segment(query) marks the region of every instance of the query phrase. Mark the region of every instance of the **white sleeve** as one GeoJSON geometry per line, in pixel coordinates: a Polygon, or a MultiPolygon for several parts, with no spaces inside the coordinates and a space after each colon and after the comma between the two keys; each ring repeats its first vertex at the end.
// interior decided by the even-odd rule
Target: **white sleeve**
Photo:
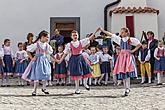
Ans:
{"type": "Polygon", "coordinates": [[[14,55],[14,58],[18,59],[17,58],[17,51],[14,55]]]}
{"type": "Polygon", "coordinates": [[[157,58],[157,56],[158,48],[156,48],[154,52],[154,57],[157,58]]]}
{"type": "Polygon", "coordinates": [[[141,62],[141,52],[139,50],[138,60],[141,62]]]}
{"type": "Polygon", "coordinates": [[[52,47],[48,44],[46,45],[48,45],[48,49],[47,50],[48,54],[52,54],[53,52],[53,51],[52,47]]]}
{"type": "Polygon", "coordinates": [[[145,59],[145,61],[149,61],[151,57],[150,50],[148,50],[148,53],[145,59]]]}
{"type": "Polygon", "coordinates": [[[109,54],[109,60],[112,60],[112,58],[109,54]]]}
{"type": "Polygon", "coordinates": [[[85,39],[80,40],[82,47],[84,47],[89,44],[90,44],[90,42],[89,38],[85,38],[85,39]]]}
{"type": "Polygon", "coordinates": [[[4,51],[2,47],[0,50],[0,57],[3,57],[4,55],[4,51]]]}
{"type": "Polygon", "coordinates": [[[111,39],[113,41],[119,45],[120,45],[121,38],[118,36],[114,34],[112,34],[111,39]]]}
{"type": "Polygon", "coordinates": [[[27,47],[27,51],[32,52],[34,52],[37,48],[37,43],[33,43],[35,44],[32,44],[28,46],[27,47]]]}
{"type": "Polygon", "coordinates": [[[64,53],[64,54],[68,54],[70,51],[70,43],[69,43],[65,46],[64,53]]]}
{"type": "Polygon", "coordinates": [[[99,63],[99,55],[97,55],[97,58],[95,62],[92,63],[95,64],[99,63]]]}
{"type": "Polygon", "coordinates": [[[132,42],[131,45],[136,46],[140,44],[140,41],[138,39],[134,38],[130,38],[131,42],[132,42]]]}
{"type": "Polygon", "coordinates": [[[26,60],[28,57],[28,55],[26,51],[24,51],[24,56],[26,60]]]}

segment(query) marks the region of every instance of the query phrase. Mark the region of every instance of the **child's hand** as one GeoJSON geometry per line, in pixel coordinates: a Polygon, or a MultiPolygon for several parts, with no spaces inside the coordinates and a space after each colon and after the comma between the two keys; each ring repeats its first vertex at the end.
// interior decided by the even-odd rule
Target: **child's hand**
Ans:
{"type": "Polygon", "coordinates": [[[34,57],[30,60],[32,61],[36,61],[37,60],[36,57],[34,57]]]}
{"type": "Polygon", "coordinates": [[[145,62],[146,61],[142,61],[141,64],[144,64],[145,62]]]}
{"type": "Polygon", "coordinates": [[[159,58],[155,58],[159,61],[161,59],[159,58]]]}
{"type": "Polygon", "coordinates": [[[5,67],[5,63],[3,61],[2,63],[3,67],[5,67]]]}
{"type": "Polygon", "coordinates": [[[19,62],[22,63],[23,63],[24,59],[23,59],[19,62]]]}
{"type": "Polygon", "coordinates": [[[13,59],[13,66],[15,66],[15,61],[13,59]]]}

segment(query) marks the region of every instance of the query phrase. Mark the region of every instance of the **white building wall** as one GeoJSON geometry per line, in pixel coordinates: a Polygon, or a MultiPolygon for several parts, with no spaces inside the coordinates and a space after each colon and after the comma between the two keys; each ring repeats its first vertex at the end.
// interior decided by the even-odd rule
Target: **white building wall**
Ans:
{"type": "Polygon", "coordinates": [[[104,26],[104,7],[108,4],[114,1],[115,0],[0,0],[0,45],[6,37],[11,38],[13,44],[15,49],[18,41],[25,41],[27,33],[32,32],[36,35],[42,30],[50,30],[50,17],[80,17],[80,24],[81,38],[82,38],[88,33],[95,31],[98,26],[104,26]]]}
{"type": "Polygon", "coordinates": [[[134,17],[134,21],[135,25],[134,23],[135,31],[135,36],[140,39],[142,35],[142,31],[146,31],[145,32],[149,31],[149,30],[154,32],[157,39],[158,37],[158,28],[157,15],[156,13],[152,13],[142,14],[144,13],[136,14],[135,12],[134,17]]]}
{"type": "Polygon", "coordinates": [[[127,7],[140,7],[138,6],[145,7],[146,5],[146,0],[121,0],[121,3],[118,5],[122,7],[122,6],[127,7]]]}
{"type": "Polygon", "coordinates": [[[157,15],[156,13],[144,13],[146,14],[142,13],[138,14],[137,13],[133,14],[129,13],[131,14],[124,14],[126,13],[121,14],[117,13],[119,14],[112,14],[112,19],[111,28],[113,33],[120,32],[120,30],[122,27],[126,27],[126,16],[134,16],[134,23],[135,37],[139,39],[140,40],[142,35],[142,31],[146,31],[147,32],[149,30],[153,31],[155,34],[155,36],[158,36],[158,30],[157,15]]]}
{"type": "Polygon", "coordinates": [[[158,29],[159,39],[161,39],[162,38],[164,34],[163,34],[165,31],[165,12],[164,14],[165,10],[165,5],[164,7],[165,3],[165,0],[147,0],[147,5],[153,7],[157,9],[159,9],[160,12],[158,16],[158,29]]]}

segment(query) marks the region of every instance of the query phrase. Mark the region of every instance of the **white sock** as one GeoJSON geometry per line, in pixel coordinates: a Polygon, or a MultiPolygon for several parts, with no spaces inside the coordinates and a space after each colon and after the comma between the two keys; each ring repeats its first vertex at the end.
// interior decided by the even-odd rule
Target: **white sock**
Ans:
{"type": "Polygon", "coordinates": [[[130,89],[130,78],[127,78],[126,81],[126,89],[130,89]]]}
{"type": "Polygon", "coordinates": [[[88,89],[89,85],[88,87],[87,82],[88,78],[84,78],[83,81],[84,87],[87,87],[88,89]]]}
{"type": "Polygon", "coordinates": [[[142,79],[141,83],[144,83],[145,81],[145,77],[142,77],[142,79]]]}
{"type": "Polygon", "coordinates": [[[92,78],[89,78],[89,85],[93,84],[92,83],[92,78]]]}
{"type": "Polygon", "coordinates": [[[42,89],[45,90],[46,90],[46,87],[47,81],[42,81],[43,86],[42,89]]]}
{"type": "Polygon", "coordinates": [[[37,91],[38,82],[34,82],[34,91],[32,91],[36,93],[37,91]]]}
{"type": "Polygon", "coordinates": [[[79,79],[77,80],[75,80],[75,85],[76,91],[79,91],[79,79]]]}
{"type": "Polygon", "coordinates": [[[158,84],[161,83],[161,74],[159,73],[157,73],[158,83],[158,84]]]}
{"type": "Polygon", "coordinates": [[[108,73],[104,74],[106,75],[105,80],[105,84],[109,83],[108,82],[108,73]]]}

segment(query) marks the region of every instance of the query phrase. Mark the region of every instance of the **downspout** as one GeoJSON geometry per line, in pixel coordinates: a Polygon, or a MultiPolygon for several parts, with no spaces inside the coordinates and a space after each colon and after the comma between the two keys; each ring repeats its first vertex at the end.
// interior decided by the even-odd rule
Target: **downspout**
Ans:
{"type": "Polygon", "coordinates": [[[107,16],[108,8],[109,8],[121,2],[121,0],[117,0],[105,6],[104,11],[104,29],[107,30],[107,16]]]}

